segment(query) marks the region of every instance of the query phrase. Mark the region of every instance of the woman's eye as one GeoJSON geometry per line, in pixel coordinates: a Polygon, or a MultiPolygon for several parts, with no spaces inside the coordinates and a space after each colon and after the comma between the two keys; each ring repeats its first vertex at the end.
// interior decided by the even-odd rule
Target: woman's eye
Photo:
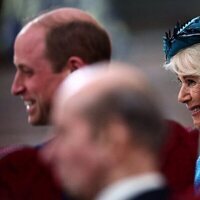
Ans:
{"type": "Polygon", "coordinates": [[[187,85],[189,86],[193,86],[197,83],[193,80],[189,79],[187,80],[186,81],[187,85]]]}

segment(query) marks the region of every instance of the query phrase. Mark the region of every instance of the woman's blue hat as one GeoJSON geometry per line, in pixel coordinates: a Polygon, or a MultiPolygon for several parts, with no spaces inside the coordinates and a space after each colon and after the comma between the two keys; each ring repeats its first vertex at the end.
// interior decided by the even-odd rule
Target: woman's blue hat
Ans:
{"type": "Polygon", "coordinates": [[[176,54],[181,50],[191,46],[197,43],[200,43],[200,16],[194,18],[184,25],[180,25],[178,22],[174,29],[172,35],[171,31],[165,33],[165,35],[163,38],[163,50],[166,56],[166,63],[168,63],[172,57],[176,54]]]}

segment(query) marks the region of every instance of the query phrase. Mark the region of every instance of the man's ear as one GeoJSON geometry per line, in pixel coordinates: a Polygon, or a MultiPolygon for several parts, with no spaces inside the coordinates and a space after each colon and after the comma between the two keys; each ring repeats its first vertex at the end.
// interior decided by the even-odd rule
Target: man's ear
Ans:
{"type": "Polygon", "coordinates": [[[116,155],[114,156],[119,162],[122,161],[124,158],[124,156],[128,150],[130,146],[130,138],[129,131],[125,124],[120,120],[113,120],[107,127],[107,128],[106,134],[107,140],[111,154],[116,155]]]}
{"type": "Polygon", "coordinates": [[[82,60],[84,59],[80,59],[82,58],[75,56],[73,56],[69,58],[67,62],[68,69],[70,70],[70,74],[71,73],[76,70],[81,68],[82,67],[86,65],[86,63],[82,60]]]}

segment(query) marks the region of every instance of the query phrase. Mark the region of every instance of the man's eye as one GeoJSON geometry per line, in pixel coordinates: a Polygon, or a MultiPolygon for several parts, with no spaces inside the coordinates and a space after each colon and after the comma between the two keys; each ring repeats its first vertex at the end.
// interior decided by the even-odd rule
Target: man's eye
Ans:
{"type": "Polygon", "coordinates": [[[33,75],[33,71],[28,69],[23,69],[22,72],[27,75],[29,76],[33,75]]]}

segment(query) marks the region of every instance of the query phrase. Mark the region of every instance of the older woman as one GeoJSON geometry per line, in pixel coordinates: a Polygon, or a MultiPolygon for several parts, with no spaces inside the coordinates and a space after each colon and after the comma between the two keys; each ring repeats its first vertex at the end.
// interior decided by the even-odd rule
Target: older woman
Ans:
{"type": "MultiPolygon", "coordinates": [[[[165,68],[175,73],[180,83],[180,89],[178,95],[178,101],[185,104],[191,115],[194,124],[196,128],[200,129],[200,17],[196,17],[187,23],[183,26],[177,24],[172,35],[169,31],[164,38],[164,50],[166,57],[166,62],[164,65],[165,68]]],[[[200,189],[200,165],[198,166],[199,159],[197,159],[196,171],[195,178],[195,185],[196,189],[200,189]]],[[[195,147],[196,149],[199,147],[195,147]]]]}

